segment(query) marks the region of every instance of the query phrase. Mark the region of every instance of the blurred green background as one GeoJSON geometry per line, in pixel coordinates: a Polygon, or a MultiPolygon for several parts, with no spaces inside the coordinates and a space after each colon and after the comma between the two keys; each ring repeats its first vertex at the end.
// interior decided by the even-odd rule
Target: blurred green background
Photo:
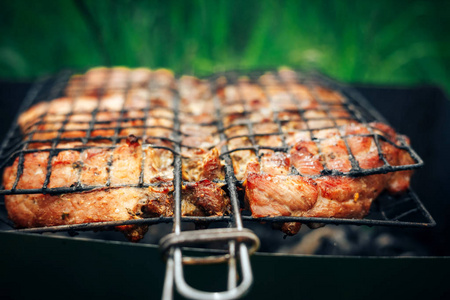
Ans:
{"type": "Polygon", "coordinates": [[[235,1],[210,1],[206,0],[184,1],[18,1],[0,1],[0,79],[28,79],[68,67],[80,69],[99,65],[116,65],[158,67],[167,67],[179,72],[203,75],[227,69],[250,68],[285,65],[293,67],[314,68],[343,81],[350,82],[385,84],[438,84],[450,92],[450,42],[448,30],[450,26],[450,1],[265,1],[257,0],[235,1]]]}

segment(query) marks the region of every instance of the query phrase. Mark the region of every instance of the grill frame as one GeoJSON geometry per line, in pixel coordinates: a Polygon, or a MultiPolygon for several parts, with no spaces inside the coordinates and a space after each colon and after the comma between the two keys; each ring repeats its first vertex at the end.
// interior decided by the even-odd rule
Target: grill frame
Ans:
{"type": "MultiPolygon", "coordinates": [[[[211,222],[227,222],[229,227],[242,226],[242,220],[246,222],[286,222],[297,221],[303,223],[345,224],[379,226],[420,227],[433,227],[436,223],[412,190],[410,190],[391,203],[400,203],[409,202],[415,205],[412,212],[405,211],[398,213],[393,217],[387,217],[382,206],[378,212],[383,216],[379,220],[371,217],[372,213],[364,219],[318,218],[294,217],[272,217],[256,218],[246,215],[241,216],[240,210],[240,198],[237,192],[237,187],[241,187],[242,182],[235,178],[230,154],[243,149],[254,150],[257,154],[260,149],[281,150],[288,151],[277,147],[262,147],[254,143],[251,148],[237,148],[230,151],[225,144],[222,148],[221,158],[225,161],[225,187],[229,192],[233,212],[229,216],[217,217],[182,217],[180,213],[174,211],[174,217],[163,217],[134,220],[67,225],[13,230],[25,232],[53,232],[66,231],[70,232],[97,229],[111,229],[117,225],[140,224],[174,223],[174,228],[179,226],[182,222],[206,223],[211,222]],[[409,214],[419,211],[421,220],[409,221],[401,221],[404,213],[409,214]]],[[[1,146],[0,156],[3,160],[0,168],[4,168],[7,164],[4,156],[12,156],[18,151],[12,151],[11,146],[20,132],[17,122],[19,115],[34,104],[45,98],[52,99],[62,95],[66,84],[72,72],[64,71],[55,77],[47,77],[37,81],[30,90],[21,107],[11,128],[1,146]],[[46,96],[41,96],[42,90],[46,96]]],[[[355,118],[364,124],[368,124],[366,115],[381,122],[388,123],[362,96],[349,86],[330,79],[318,72],[304,73],[296,71],[302,76],[340,93],[352,105],[358,105],[352,109],[355,118]]],[[[184,182],[181,177],[181,136],[179,117],[179,96],[174,92],[174,128],[172,128],[176,138],[170,141],[175,145],[174,149],[160,146],[150,146],[154,148],[161,148],[172,152],[174,156],[174,209],[181,208],[181,186],[184,182]]],[[[385,164],[382,168],[368,170],[360,169],[355,172],[346,173],[325,171],[319,176],[330,175],[339,175],[360,176],[420,168],[424,163],[409,145],[403,144],[405,148],[417,163],[413,165],[403,166],[386,166],[386,159],[382,157],[385,164]]],[[[66,188],[55,188],[49,189],[47,186],[51,172],[47,172],[47,177],[43,188],[23,190],[16,189],[4,190],[2,185],[0,195],[40,193],[57,194],[86,191],[106,186],[95,186],[83,187],[79,185],[66,188]]],[[[215,82],[219,77],[224,76],[231,82],[244,74],[254,81],[266,72],[275,70],[243,71],[239,70],[217,73],[206,78],[211,83],[215,82]]],[[[222,124],[223,116],[220,103],[218,97],[214,97],[216,116],[219,121],[217,126],[221,141],[230,140],[225,134],[226,127],[222,124]]],[[[126,137],[118,135],[125,110],[123,106],[118,120],[118,124],[113,137],[95,137],[95,139],[112,139],[112,145],[106,148],[114,148],[117,141],[126,137]]],[[[64,130],[64,124],[58,131],[58,137],[52,143],[52,148],[43,150],[50,153],[51,157],[60,151],[71,150],[75,148],[54,148],[59,143],[61,134],[64,130]]],[[[22,150],[18,150],[19,156],[23,163],[24,153],[41,151],[25,149],[29,141],[25,140],[17,145],[22,146],[22,150]]],[[[86,140],[92,139],[89,135],[96,123],[95,118],[91,119],[86,140]]],[[[248,138],[254,140],[256,135],[252,134],[252,123],[248,121],[249,133],[248,138]]],[[[150,185],[143,184],[141,171],[140,182],[136,185],[123,185],[126,186],[145,187],[150,185]]],[[[378,134],[373,134],[379,153],[381,153],[378,134]]],[[[355,166],[355,159],[349,150],[352,170],[355,166]]],[[[282,121],[275,117],[275,122],[280,129],[282,121]]],[[[66,116],[63,124],[67,123],[71,112],[66,116]]],[[[90,147],[86,146],[77,149],[81,151],[90,147]]],[[[92,112],[94,116],[98,112],[98,108],[92,112]]],[[[385,193],[382,197],[393,198],[385,193]]],[[[19,180],[18,175],[14,187],[16,187],[19,180]]],[[[22,165],[19,160],[19,172],[22,165]]],[[[33,133],[28,133],[30,140],[33,133]]],[[[52,168],[49,162],[47,169],[52,168]]],[[[124,93],[128,93],[128,85],[124,93]]],[[[215,86],[211,84],[213,91],[215,86]]],[[[310,132],[315,130],[308,128],[310,132]]],[[[284,148],[287,143],[283,142],[284,148]]]]}

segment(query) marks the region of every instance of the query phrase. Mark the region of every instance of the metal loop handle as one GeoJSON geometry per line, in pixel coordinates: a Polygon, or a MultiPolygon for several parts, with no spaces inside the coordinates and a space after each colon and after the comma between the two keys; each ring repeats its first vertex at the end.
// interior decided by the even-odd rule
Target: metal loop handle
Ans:
{"type": "MultiPolygon", "coordinates": [[[[218,229],[213,229],[190,231],[181,232],[180,234],[174,233],[170,234],[161,239],[159,246],[164,258],[167,259],[170,248],[177,246],[180,247],[213,242],[222,242],[227,243],[231,241],[235,241],[239,243],[245,243],[249,245],[248,251],[251,256],[259,247],[260,243],[259,239],[252,231],[247,229],[225,228],[218,229]]],[[[183,257],[182,262],[185,264],[203,264],[220,263],[228,261],[230,257],[229,253],[226,254],[202,257],[183,257]]]]}
{"type": "Polygon", "coordinates": [[[170,234],[162,239],[160,243],[160,249],[163,255],[167,260],[167,266],[164,290],[163,291],[163,299],[172,299],[173,281],[174,281],[178,291],[183,297],[194,299],[211,299],[222,300],[235,299],[241,297],[246,294],[253,282],[253,277],[250,264],[250,255],[254,253],[259,247],[260,242],[257,236],[251,231],[247,229],[225,228],[227,229],[214,229],[191,231],[170,234]],[[228,290],[220,292],[207,292],[198,290],[187,284],[184,278],[183,264],[207,264],[224,262],[228,260],[228,290]],[[229,248],[229,253],[218,256],[196,257],[183,257],[181,247],[210,242],[224,242],[228,244],[229,248]],[[236,285],[236,253],[238,253],[240,263],[242,279],[239,285],[236,285]]]}

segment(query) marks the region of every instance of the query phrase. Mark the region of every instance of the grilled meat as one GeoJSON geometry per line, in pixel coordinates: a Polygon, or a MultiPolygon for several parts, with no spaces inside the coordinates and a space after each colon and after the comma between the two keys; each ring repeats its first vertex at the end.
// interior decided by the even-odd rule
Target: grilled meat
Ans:
{"type": "MultiPolygon", "coordinates": [[[[308,88],[292,78],[293,72],[286,70],[280,72],[281,81],[270,74],[264,75],[259,79],[262,85],[249,83],[245,78],[233,86],[226,86],[221,93],[223,105],[240,98],[240,110],[235,108],[232,114],[225,117],[224,122],[228,127],[225,132],[229,139],[229,150],[235,150],[231,155],[236,176],[244,184],[246,202],[254,217],[281,216],[314,217],[362,218],[367,214],[374,199],[385,189],[393,193],[403,192],[408,188],[412,171],[408,171],[359,177],[344,176],[355,168],[374,169],[381,167],[386,163],[393,166],[413,164],[413,160],[407,151],[401,149],[402,136],[397,135],[393,129],[384,124],[378,123],[362,124],[353,118],[350,111],[345,108],[342,96],[338,93],[319,86],[308,88]],[[284,146],[289,149],[288,153],[270,151],[263,148],[275,148],[284,146]],[[375,134],[379,136],[379,149],[374,138],[375,134]],[[252,150],[239,150],[244,147],[253,148],[252,150]],[[260,147],[256,152],[252,146],[260,147]],[[257,96],[257,102],[253,96],[257,96]]],[[[300,223],[291,222],[280,225],[284,232],[291,235],[297,233],[300,228],[300,223]]]]}
{"type": "MultiPolygon", "coordinates": [[[[25,136],[30,142],[28,146],[29,153],[24,154],[22,174],[18,171],[20,158],[16,157],[13,165],[5,169],[3,182],[6,189],[12,189],[18,175],[16,189],[37,189],[48,188],[53,194],[36,194],[10,195],[5,197],[5,204],[10,217],[18,227],[31,227],[125,220],[173,215],[173,189],[175,141],[181,138],[183,188],[182,197],[182,215],[199,216],[222,215],[229,213],[230,202],[220,183],[213,182],[214,179],[224,179],[223,168],[217,149],[207,150],[218,142],[218,136],[211,136],[211,126],[203,126],[204,121],[211,118],[209,101],[203,100],[204,107],[195,106],[195,102],[201,93],[189,94],[189,85],[198,84],[190,78],[180,79],[180,91],[183,110],[180,114],[180,132],[175,129],[174,93],[172,89],[175,82],[172,74],[165,70],[150,71],[141,69],[131,71],[121,68],[110,69],[98,68],[89,71],[83,76],[73,76],[66,90],[67,96],[35,105],[20,116],[19,124],[25,136]],[[74,189],[71,193],[57,194],[58,188],[74,189]],[[88,191],[75,192],[78,187],[88,191]]],[[[147,226],[128,225],[117,227],[131,240],[136,241],[142,238],[147,226]]]]}
{"type": "MultiPolygon", "coordinates": [[[[224,188],[224,165],[221,155],[230,154],[236,178],[245,190],[246,205],[254,217],[287,216],[359,218],[366,216],[372,202],[384,189],[397,194],[407,189],[412,171],[354,177],[350,176],[354,170],[380,168],[387,164],[394,166],[411,164],[415,162],[401,144],[410,142],[384,123],[362,123],[338,92],[316,84],[300,81],[294,71],[286,70],[264,75],[255,81],[244,77],[232,82],[218,77],[215,91],[208,82],[187,75],[175,80],[171,71],[121,68],[96,68],[72,77],[65,90],[65,96],[35,105],[21,115],[18,120],[27,145],[26,153],[14,159],[3,175],[4,189],[47,189],[48,194],[5,195],[5,203],[10,217],[18,227],[46,226],[92,222],[126,220],[173,215],[174,163],[176,155],[181,154],[182,176],[182,214],[192,216],[219,216],[230,213],[230,202],[224,188]],[[74,192],[61,194],[61,188],[69,188],[74,192]]],[[[139,240],[146,231],[146,226],[127,225],[118,227],[133,241],[139,240]]],[[[295,234],[300,228],[300,223],[290,222],[279,226],[288,234],[295,234]]]]}
{"type": "MultiPolygon", "coordinates": [[[[128,220],[148,217],[171,216],[173,212],[173,153],[165,149],[141,148],[141,143],[129,141],[114,149],[105,149],[98,146],[78,152],[74,150],[62,151],[53,157],[48,185],[50,189],[77,187],[78,182],[84,187],[93,189],[92,191],[68,193],[56,195],[30,194],[5,196],[5,204],[10,217],[18,227],[33,227],[108,221],[128,220]],[[139,188],[139,180],[149,187],[139,188]],[[106,187],[109,179],[109,188],[106,187]],[[107,161],[111,161],[110,167],[107,161]]],[[[188,195],[182,199],[182,207],[185,207],[184,202],[189,202],[190,207],[182,212],[186,215],[222,215],[228,213],[229,200],[218,184],[211,182],[207,184],[200,182],[187,185],[188,195]],[[201,195],[205,199],[196,199],[201,195]],[[192,211],[202,212],[196,214],[192,211]],[[192,195],[196,195],[195,200],[192,195]]],[[[24,155],[23,172],[16,189],[39,189],[43,187],[47,174],[48,152],[35,152],[24,155]]],[[[5,188],[12,189],[15,180],[20,159],[16,159],[12,167],[7,168],[4,174],[5,188]]],[[[140,227],[129,225],[118,229],[125,231],[129,239],[136,240],[142,238],[140,227]]],[[[67,147],[73,147],[68,143],[67,147]]]]}

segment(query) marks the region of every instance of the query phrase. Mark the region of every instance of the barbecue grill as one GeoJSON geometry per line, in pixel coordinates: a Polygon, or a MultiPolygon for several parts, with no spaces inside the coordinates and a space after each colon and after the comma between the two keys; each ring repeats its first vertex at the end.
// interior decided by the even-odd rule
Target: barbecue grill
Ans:
{"type": "MultiPolygon", "coordinates": [[[[172,135],[170,139],[152,136],[153,139],[164,139],[172,143],[173,147],[156,146],[146,142],[141,146],[165,149],[174,155],[174,216],[121,221],[69,225],[24,229],[10,229],[18,232],[39,233],[65,231],[71,233],[79,231],[112,229],[117,225],[173,223],[173,233],[162,239],[159,246],[167,262],[166,276],[163,297],[168,298],[172,297],[173,284],[175,280],[178,291],[187,297],[207,299],[214,297],[222,299],[236,298],[244,294],[252,283],[252,278],[249,257],[258,247],[258,238],[244,225],[251,222],[281,223],[294,221],[306,224],[322,223],[330,224],[376,225],[410,227],[433,227],[435,222],[412,190],[400,196],[382,194],[372,206],[370,214],[364,219],[315,218],[299,217],[270,217],[256,218],[241,210],[241,196],[239,192],[242,182],[235,178],[230,154],[237,151],[251,150],[259,157],[262,150],[285,152],[289,151],[284,138],[283,124],[290,121],[277,118],[280,112],[276,113],[273,121],[278,127],[278,131],[270,134],[282,137],[283,147],[260,146],[256,138],[267,134],[255,134],[253,127],[255,123],[247,120],[237,125],[247,127],[249,134],[245,135],[252,143],[251,147],[228,149],[226,143],[222,148],[221,157],[225,163],[226,176],[223,182],[225,189],[230,197],[232,210],[229,216],[213,217],[181,217],[181,190],[183,182],[181,173],[182,157],[181,153],[183,133],[180,129],[180,98],[176,90],[172,90],[174,97],[173,122],[172,135]],[[191,288],[183,278],[183,264],[198,264],[228,261],[228,290],[219,294],[204,293],[191,288]],[[192,257],[183,255],[182,247],[209,244],[221,245],[226,251],[219,251],[210,256],[192,257]],[[215,223],[224,228],[190,231],[183,230],[182,223],[208,224],[215,223]],[[241,264],[241,282],[237,285],[237,261],[241,264]]],[[[95,116],[102,111],[98,106],[93,112],[93,116],[86,129],[75,129],[86,133],[84,138],[68,138],[62,136],[69,131],[65,127],[73,112],[66,113],[55,138],[45,140],[32,138],[35,133],[42,133],[38,130],[30,130],[24,137],[15,121],[0,149],[1,170],[10,165],[19,157],[18,174],[12,188],[8,190],[2,187],[0,191],[0,195],[21,194],[58,194],[88,191],[105,186],[85,186],[79,182],[68,188],[49,188],[52,158],[60,152],[66,150],[73,150],[81,152],[91,147],[89,141],[107,140],[111,143],[106,149],[114,149],[126,136],[120,135],[121,130],[128,128],[121,125],[129,120],[125,107],[120,111],[114,128],[108,127],[95,116]],[[47,173],[44,185],[37,189],[18,189],[17,186],[23,170],[24,154],[34,152],[45,152],[49,153],[47,173]],[[84,145],[74,148],[58,148],[59,142],[80,141],[84,145]],[[92,136],[94,130],[114,130],[114,136],[92,136]],[[42,143],[52,145],[47,149],[33,149],[28,146],[34,143],[42,143]]],[[[362,176],[420,168],[423,164],[422,160],[404,140],[401,146],[391,144],[408,152],[415,162],[409,165],[393,166],[388,163],[381,149],[380,140],[391,143],[381,135],[374,132],[368,124],[373,121],[387,122],[377,113],[363,97],[350,87],[332,80],[320,74],[297,71],[295,80],[307,86],[327,116],[323,119],[332,122],[331,128],[338,128],[339,118],[333,116],[333,105],[320,98],[313,88],[317,86],[327,87],[339,93],[344,99],[341,104],[353,119],[367,126],[371,131],[369,135],[375,141],[380,158],[384,163],[382,167],[371,169],[362,169],[354,157],[347,142],[348,135],[339,137],[345,142],[352,168],[349,172],[340,172],[324,168],[320,176],[332,175],[362,176]]],[[[69,70],[54,77],[44,78],[37,82],[30,91],[21,108],[19,114],[37,102],[49,100],[63,96],[72,74],[69,70]]],[[[235,83],[245,76],[247,80],[266,88],[258,79],[265,74],[270,74],[282,82],[277,71],[271,70],[260,71],[234,71],[219,73],[203,79],[208,82],[211,94],[215,95],[223,79],[228,83],[235,83]]],[[[226,116],[218,98],[214,96],[215,114],[218,121],[204,126],[215,126],[221,142],[236,138],[225,135],[228,128],[222,122],[226,116]]],[[[125,186],[145,188],[152,184],[144,183],[142,167],[139,183],[125,186]]],[[[320,151],[320,139],[314,137],[315,128],[311,128],[306,121],[308,127],[305,131],[309,132],[320,151]]],[[[294,95],[289,95],[298,106],[297,111],[303,119],[309,121],[294,95]]],[[[141,120],[145,124],[152,106],[140,110],[144,116],[141,120]]],[[[131,87],[127,86],[121,89],[125,97],[131,87]]],[[[142,135],[135,137],[147,141],[148,136],[142,135]]],[[[105,187],[114,187],[109,178],[105,187]]],[[[244,117],[252,113],[246,110],[241,113],[244,117]]],[[[148,129],[148,124],[133,128],[148,129]]],[[[47,122],[41,117],[38,125],[47,122]]],[[[290,175],[297,175],[296,171],[292,170],[290,175]]],[[[100,91],[99,98],[103,97],[100,91]]]]}

